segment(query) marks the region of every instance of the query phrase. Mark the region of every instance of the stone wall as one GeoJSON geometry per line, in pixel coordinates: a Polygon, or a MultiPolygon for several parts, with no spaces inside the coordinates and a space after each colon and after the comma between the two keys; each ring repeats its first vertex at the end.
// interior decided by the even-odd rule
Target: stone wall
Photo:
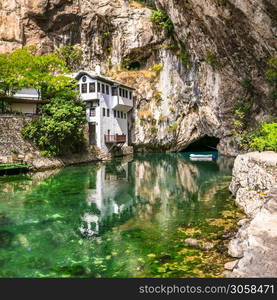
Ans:
{"type": "Polygon", "coordinates": [[[236,196],[236,201],[245,211],[247,218],[240,221],[239,224],[241,227],[235,237],[229,244],[229,254],[234,257],[239,258],[238,262],[233,264],[234,268],[232,272],[227,274],[228,277],[277,277],[277,214],[277,152],[253,152],[244,155],[240,155],[236,158],[233,171],[233,178],[230,187],[231,192],[236,196]]]}
{"type": "Polygon", "coordinates": [[[25,124],[33,119],[33,117],[28,117],[20,115],[16,116],[17,115],[1,115],[0,118],[0,156],[9,156],[15,154],[25,154],[37,151],[36,147],[29,142],[23,139],[21,135],[21,131],[24,125],[25,124]]]}
{"type": "MultiPolygon", "coordinates": [[[[38,170],[61,167],[68,165],[88,162],[110,160],[115,156],[124,156],[133,154],[133,147],[127,146],[112,154],[103,152],[93,146],[89,145],[87,140],[85,148],[82,153],[72,154],[68,154],[61,157],[49,158],[41,155],[40,151],[34,144],[23,139],[21,133],[22,129],[26,123],[32,121],[34,117],[29,117],[21,115],[0,115],[0,163],[15,163],[22,162],[32,164],[34,169],[38,170]]],[[[88,136],[88,127],[86,123],[83,127],[85,137],[88,136]]]]}

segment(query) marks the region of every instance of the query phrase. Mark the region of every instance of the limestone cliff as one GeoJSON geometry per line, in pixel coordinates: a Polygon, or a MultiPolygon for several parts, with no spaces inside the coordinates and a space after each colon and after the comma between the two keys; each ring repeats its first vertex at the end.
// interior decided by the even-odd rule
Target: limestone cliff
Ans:
{"type": "Polygon", "coordinates": [[[240,221],[241,227],[235,237],[229,244],[229,254],[234,257],[240,258],[232,273],[227,274],[227,276],[234,277],[277,277],[276,261],[277,257],[276,247],[277,241],[277,153],[268,151],[260,153],[254,152],[238,156],[235,161],[232,182],[230,186],[230,190],[236,198],[236,203],[242,206],[248,218],[240,221]]]}
{"type": "Polygon", "coordinates": [[[23,1],[9,0],[0,0],[0,52],[8,52],[25,45],[38,45],[42,52],[52,51],[61,45],[68,44],[79,45],[84,54],[81,69],[94,69],[97,64],[101,65],[102,72],[113,77],[127,82],[137,88],[136,107],[133,116],[133,143],[144,148],[172,150],[181,150],[195,140],[206,135],[217,137],[220,141],[218,148],[222,153],[235,155],[237,140],[232,134],[232,128],[234,104],[248,92],[240,85],[243,79],[251,80],[251,85],[254,89],[251,112],[253,123],[266,119],[276,108],[267,102],[268,87],[264,80],[267,59],[276,54],[277,29],[276,24],[277,3],[273,0],[171,0],[142,1],[120,0],[113,1],[103,0],[28,0],[23,1]],[[149,18],[152,12],[152,7],[164,10],[173,22],[174,30],[171,35],[153,25],[149,18]],[[137,69],[135,72],[126,69],[137,69]]]}

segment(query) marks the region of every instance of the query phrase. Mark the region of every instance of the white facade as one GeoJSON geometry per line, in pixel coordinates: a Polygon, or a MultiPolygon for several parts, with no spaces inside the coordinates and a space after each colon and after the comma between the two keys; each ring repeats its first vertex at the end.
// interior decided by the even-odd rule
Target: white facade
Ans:
{"type": "Polygon", "coordinates": [[[82,218],[82,225],[79,230],[85,235],[90,237],[97,236],[101,231],[105,230],[105,225],[108,220],[119,219],[130,210],[134,204],[133,201],[133,197],[128,193],[130,185],[128,181],[128,163],[124,163],[119,166],[114,166],[110,173],[106,165],[103,166],[96,171],[96,183],[95,188],[89,189],[88,192],[86,201],[88,205],[88,208],[93,206],[97,209],[97,213],[93,213],[88,209],[82,218]]]}
{"type": "Polygon", "coordinates": [[[16,94],[10,96],[10,99],[14,99],[9,102],[9,110],[13,112],[16,112],[26,114],[38,114],[40,110],[40,95],[38,91],[36,89],[32,88],[23,88],[19,90],[15,93],[16,94]]]}
{"type": "Polygon", "coordinates": [[[86,113],[89,124],[89,137],[90,143],[95,145],[105,152],[109,152],[117,145],[124,146],[128,145],[129,140],[128,135],[128,113],[133,107],[133,89],[110,79],[98,75],[94,75],[88,72],[80,71],[75,77],[78,81],[77,89],[80,93],[81,97],[86,103],[86,113]]]}

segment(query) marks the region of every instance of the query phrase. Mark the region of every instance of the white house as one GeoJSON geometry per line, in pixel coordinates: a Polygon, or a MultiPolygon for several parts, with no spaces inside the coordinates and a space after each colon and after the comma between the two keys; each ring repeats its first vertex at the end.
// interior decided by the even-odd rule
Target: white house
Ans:
{"type": "Polygon", "coordinates": [[[81,71],[73,75],[78,82],[77,89],[80,93],[81,97],[86,103],[86,113],[89,126],[89,143],[95,145],[105,152],[111,152],[116,146],[118,147],[127,146],[129,142],[128,130],[129,126],[129,113],[133,106],[133,93],[134,89],[111,79],[89,72],[81,71]]]}
{"type": "Polygon", "coordinates": [[[2,101],[5,101],[9,106],[5,109],[12,112],[16,112],[26,114],[37,114],[40,112],[41,106],[42,104],[48,102],[46,101],[42,101],[39,93],[36,89],[32,88],[23,88],[19,90],[13,95],[5,97],[2,101]]]}

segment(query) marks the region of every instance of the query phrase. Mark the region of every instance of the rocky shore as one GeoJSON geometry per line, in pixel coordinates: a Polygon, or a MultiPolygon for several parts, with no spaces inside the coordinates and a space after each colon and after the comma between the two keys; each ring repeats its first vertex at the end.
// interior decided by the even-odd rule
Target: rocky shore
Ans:
{"type": "Polygon", "coordinates": [[[239,221],[240,228],[234,239],[230,241],[229,248],[229,254],[233,257],[237,259],[225,265],[225,269],[230,269],[226,273],[226,277],[277,277],[277,201],[277,153],[269,151],[267,152],[255,152],[239,155],[235,160],[233,172],[233,178],[230,186],[230,190],[235,197],[237,204],[243,208],[247,218],[239,221]]]}

